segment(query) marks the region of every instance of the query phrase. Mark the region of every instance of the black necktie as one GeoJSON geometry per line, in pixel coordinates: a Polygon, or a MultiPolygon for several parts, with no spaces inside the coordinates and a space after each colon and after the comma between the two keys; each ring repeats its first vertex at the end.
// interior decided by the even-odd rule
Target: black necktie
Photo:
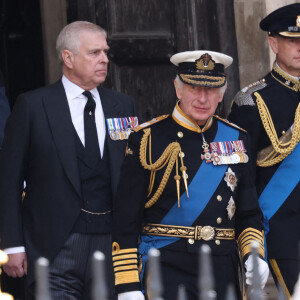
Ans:
{"type": "Polygon", "coordinates": [[[85,143],[85,160],[87,164],[94,167],[101,157],[97,132],[95,120],[95,110],[96,104],[93,98],[91,93],[88,91],[84,91],[83,94],[85,96],[89,99],[88,100],[85,106],[84,113],[84,121],[85,143]]]}

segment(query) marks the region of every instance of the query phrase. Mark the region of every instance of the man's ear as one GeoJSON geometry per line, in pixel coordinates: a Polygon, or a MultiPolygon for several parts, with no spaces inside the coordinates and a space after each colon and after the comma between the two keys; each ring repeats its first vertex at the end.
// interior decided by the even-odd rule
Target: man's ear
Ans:
{"type": "Polygon", "coordinates": [[[73,69],[73,65],[74,57],[73,53],[70,51],[65,49],[65,50],[62,51],[62,57],[64,65],[68,67],[69,69],[73,69]]]}
{"type": "Polygon", "coordinates": [[[274,36],[269,36],[268,39],[268,43],[271,48],[276,55],[278,52],[278,37],[274,36]]]}
{"type": "Polygon", "coordinates": [[[223,100],[224,94],[220,95],[220,99],[219,97],[218,103],[221,103],[223,100]]]}
{"type": "Polygon", "coordinates": [[[179,87],[176,81],[177,80],[174,80],[174,84],[177,97],[178,100],[181,100],[182,94],[181,88],[179,87]]]}

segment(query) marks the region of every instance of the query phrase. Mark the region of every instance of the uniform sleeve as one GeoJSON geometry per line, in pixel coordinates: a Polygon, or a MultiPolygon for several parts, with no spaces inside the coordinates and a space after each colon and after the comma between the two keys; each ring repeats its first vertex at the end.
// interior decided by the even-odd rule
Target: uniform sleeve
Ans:
{"type": "MultiPolygon", "coordinates": [[[[247,258],[251,251],[251,243],[255,241],[259,244],[258,254],[264,258],[264,248],[263,215],[258,202],[254,178],[256,163],[250,150],[248,150],[249,162],[244,167],[243,173],[241,177],[241,181],[238,187],[237,196],[238,202],[237,200],[236,229],[236,234],[239,248],[243,261],[247,258]]],[[[249,136],[245,134],[245,138],[243,139],[246,150],[247,149],[251,149],[249,136]]]]}
{"type": "Polygon", "coordinates": [[[138,241],[142,226],[142,221],[150,174],[141,165],[139,157],[139,153],[140,137],[142,133],[132,133],[130,136],[123,165],[121,169],[120,181],[118,187],[116,200],[114,205],[113,234],[113,240],[112,249],[115,278],[116,291],[119,293],[128,291],[139,290],[140,286],[138,272],[138,252],[137,254],[138,241]]]}
{"type": "Polygon", "coordinates": [[[21,201],[26,171],[26,167],[28,162],[28,158],[30,127],[30,118],[28,102],[22,95],[17,101],[15,105],[12,113],[8,120],[5,132],[5,136],[0,156],[0,226],[1,248],[6,248],[22,246],[24,245],[23,235],[22,230],[21,201]]]}

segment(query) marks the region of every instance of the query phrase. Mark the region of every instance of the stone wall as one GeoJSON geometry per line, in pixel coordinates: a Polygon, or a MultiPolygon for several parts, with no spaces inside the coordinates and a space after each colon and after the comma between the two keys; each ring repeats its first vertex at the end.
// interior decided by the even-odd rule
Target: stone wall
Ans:
{"type": "Polygon", "coordinates": [[[253,82],[257,81],[267,73],[268,73],[274,61],[275,57],[267,42],[267,33],[263,31],[259,28],[259,23],[265,16],[279,7],[293,3],[300,2],[300,0],[240,0],[234,0],[235,17],[236,31],[238,47],[239,72],[241,89],[253,82]]]}
{"type": "Polygon", "coordinates": [[[67,7],[66,0],[40,0],[41,14],[42,23],[43,39],[44,52],[45,72],[45,78],[46,84],[54,83],[62,74],[61,66],[58,59],[55,46],[57,37],[62,28],[67,24],[67,7]]]}

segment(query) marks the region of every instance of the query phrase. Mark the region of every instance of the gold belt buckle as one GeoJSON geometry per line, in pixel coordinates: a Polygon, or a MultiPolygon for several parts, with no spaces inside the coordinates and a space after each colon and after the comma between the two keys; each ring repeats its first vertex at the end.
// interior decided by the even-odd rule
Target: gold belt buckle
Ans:
{"type": "Polygon", "coordinates": [[[213,239],[215,235],[215,231],[213,227],[209,226],[205,226],[201,228],[201,238],[206,241],[212,240],[213,239]]]}

